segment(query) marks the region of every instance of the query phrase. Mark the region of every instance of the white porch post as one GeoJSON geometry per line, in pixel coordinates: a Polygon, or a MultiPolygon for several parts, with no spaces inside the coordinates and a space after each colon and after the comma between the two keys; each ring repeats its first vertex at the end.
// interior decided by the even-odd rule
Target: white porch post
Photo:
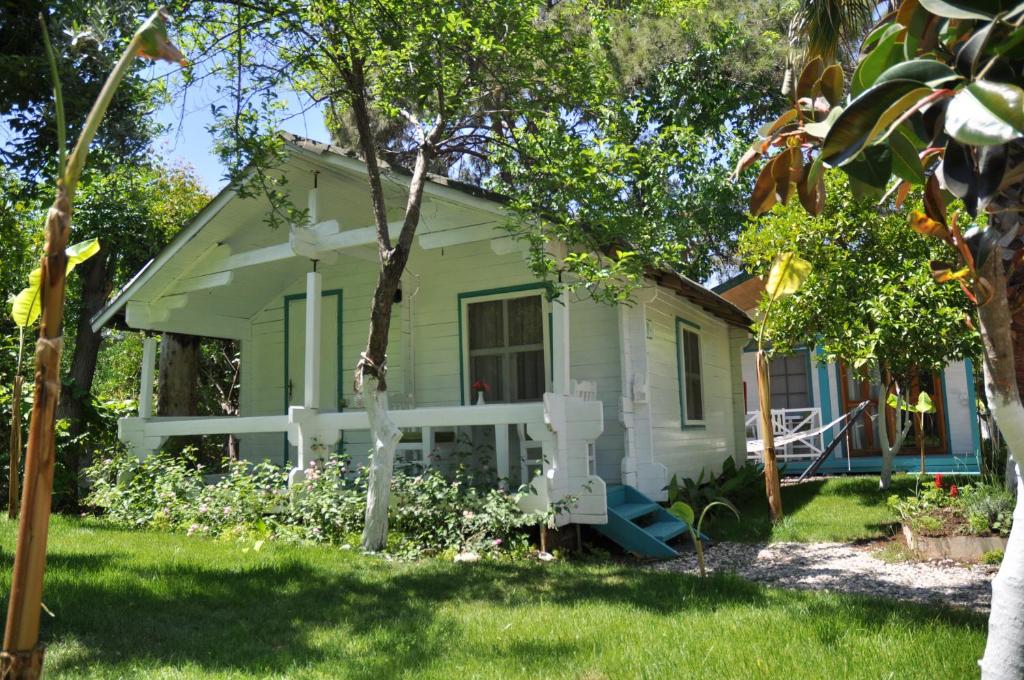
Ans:
{"type": "Polygon", "coordinates": [[[146,336],[143,341],[143,351],[140,382],[140,390],[138,412],[139,418],[148,418],[152,416],[153,408],[154,377],[157,346],[157,338],[153,336],[146,336]]]}
{"type": "Polygon", "coordinates": [[[497,424],[495,427],[495,446],[497,473],[502,488],[507,488],[510,474],[509,439],[509,425],[505,424],[497,424]]]}
{"type": "Polygon", "coordinates": [[[570,390],[570,365],[569,308],[568,294],[563,292],[559,298],[552,301],[551,306],[552,318],[551,329],[553,350],[552,355],[553,376],[552,390],[555,394],[568,395],[570,390]]]}
{"type": "Polygon", "coordinates": [[[304,375],[304,397],[303,404],[306,409],[320,409],[320,370],[322,290],[322,275],[318,272],[314,271],[307,274],[306,297],[304,375]]]}

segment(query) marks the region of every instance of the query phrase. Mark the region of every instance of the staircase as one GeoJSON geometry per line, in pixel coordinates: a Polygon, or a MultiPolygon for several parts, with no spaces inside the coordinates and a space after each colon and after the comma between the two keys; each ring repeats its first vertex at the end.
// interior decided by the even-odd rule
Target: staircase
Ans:
{"type": "Polygon", "coordinates": [[[679,553],[668,545],[668,541],[689,531],[687,524],[629,485],[609,485],[607,489],[608,523],[604,525],[593,525],[594,529],[616,543],[627,551],[643,557],[666,558],[678,557],[679,553]]]}

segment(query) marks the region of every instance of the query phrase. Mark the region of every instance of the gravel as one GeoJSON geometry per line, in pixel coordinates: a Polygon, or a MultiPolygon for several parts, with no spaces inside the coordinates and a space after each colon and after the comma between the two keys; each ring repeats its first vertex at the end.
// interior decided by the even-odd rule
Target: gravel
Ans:
{"type": "MultiPolygon", "coordinates": [[[[881,544],[819,543],[792,543],[748,544],[721,542],[708,547],[704,553],[708,572],[733,572],[744,578],[776,587],[834,592],[855,593],[921,603],[939,603],[983,613],[989,611],[991,596],[991,580],[997,569],[986,565],[965,565],[946,560],[929,562],[885,562],[872,554],[881,544]]],[[[659,571],[698,573],[696,554],[690,553],[676,559],[655,564],[652,568],[659,571]]]]}

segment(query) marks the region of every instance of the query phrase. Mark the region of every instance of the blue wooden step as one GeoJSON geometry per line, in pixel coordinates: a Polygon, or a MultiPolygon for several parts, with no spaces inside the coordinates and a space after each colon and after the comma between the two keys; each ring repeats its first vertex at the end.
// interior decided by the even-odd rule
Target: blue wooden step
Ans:
{"type": "Polygon", "coordinates": [[[663,541],[667,541],[687,531],[687,527],[685,523],[677,518],[672,518],[676,521],[660,521],[644,527],[642,527],[646,532],[663,541]]]}
{"type": "Polygon", "coordinates": [[[668,545],[668,541],[688,531],[688,525],[630,485],[609,485],[607,490],[608,504],[608,523],[593,528],[619,545],[625,550],[643,557],[670,558],[678,556],[678,552],[668,545]]]}
{"type": "Polygon", "coordinates": [[[632,520],[654,512],[660,508],[658,504],[651,502],[640,502],[638,503],[625,503],[614,508],[618,514],[622,515],[624,518],[632,520]]]}

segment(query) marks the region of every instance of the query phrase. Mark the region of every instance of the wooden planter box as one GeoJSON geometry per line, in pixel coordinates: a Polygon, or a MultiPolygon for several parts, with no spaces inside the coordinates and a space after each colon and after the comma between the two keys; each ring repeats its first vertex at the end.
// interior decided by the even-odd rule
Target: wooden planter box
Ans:
{"type": "Polygon", "coordinates": [[[941,536],[923,536],[912,531],[905,523],[902,528],[909,547],[919,558],[927,560],[949,559],[959,562],[975,563],[981,561],[984,553],[994,550],[1005,550],[1009,539],[998,536],[975,536],[963,535],[941,536]]]}

